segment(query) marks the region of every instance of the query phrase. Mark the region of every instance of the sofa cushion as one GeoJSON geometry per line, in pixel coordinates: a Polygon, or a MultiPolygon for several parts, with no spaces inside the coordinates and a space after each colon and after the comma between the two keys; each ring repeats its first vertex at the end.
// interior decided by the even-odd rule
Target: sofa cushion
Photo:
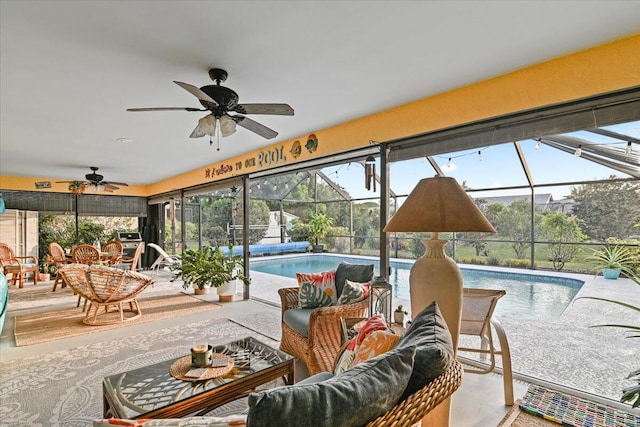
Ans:
{"type": "Polygon", "coordinates": [[[340,427],[362,426],[389,411],[398,401],[411,375],[415,350],[409,346],[401,349],[395,349],[380,356],[362,363],[355,367],[330,379],[318,383],[287,386],[249,395],[248,425],[252,427],[273,426],[313,426],[340,427]]]}
{"type": "Polygon", "coordinates": [[[338,305],[349,304],[359,302],[364,300],[368,298],[370,290],[370,283],[368,282],[363,283],[357,282],[352,281],[347,279],[341,292],[336,304],[338,305]]]}
{"type": "Polygon", "coordinates": [[[374,274],[374,264],[352,264],[345,262],[341,262],[335,272],[335,283],[337,294],[341,295],[346,279],[356,282],[369,282],[373,280],[374,274]]]}
{"type": "Polygon", "coordinates": [[[412,347],[416,348],[413,373],[403,396],[405,398],[427,385],[429,382],[444,372],[454,357],[454,352],[451,335],[444,319],[435,301],[414,318],[410,327],[397,344],[397,348],[412,347]]]}
{"type": "Polygon", "coordinates": [[[296,385],[312,384],[321,382],[329,379],[334,377],[334,374],[330,372],[325,371],[306,378],[296,383],[296,385]]]}
{"type": "Polygon", "coordinates": [[[299,304],[300,308],[313,308],[332,305],[336,303],[338,297],[335,284],[335,270],[316,273],[296,273],[297,280],[300,287],[299,300],[299,304]],[[317,287],[312,289],[309,284],[317,287]]]}
{"type": "Polygon", "coordinates": [[[283,320],[288,326],[305,337],[308,337],[308,328],[310,316],[314,309],[310,308],[303,309],[289,309],[284,312],[283,316],[283,320]]]}

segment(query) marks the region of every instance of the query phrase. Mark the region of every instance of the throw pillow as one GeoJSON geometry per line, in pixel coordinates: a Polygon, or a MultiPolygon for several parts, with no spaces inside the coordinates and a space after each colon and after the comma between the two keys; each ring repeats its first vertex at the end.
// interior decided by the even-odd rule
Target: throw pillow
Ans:
{"type": "MultiPolygon", "coordinates": [[[[337,301],[337,295],[335,283],[335,270],[316,273],[296,273],[298,283],[302,289],[302,283],[308,283],[317,287],[331,299],[329,305],[335,304],[337,301]]],[[[300,308],[313,308],[325,305],[317,305],[313,306],[306,305],[307,301],[304,302],[300,299],[300,308]]],[[[313,305],[318,302],[315,299],[308,302],[313,305]]],[[[315,291],[313,295],[319,295],[315,291]]],[[[305,299],[308,295],[304,295],[305,299]]],[[[299,296],[303,298],[303,295],[299,296]]]]}
{"type": "Polygon", "coordinates": [[[93,421],[93,427],[111,427],[115,426],[136,427],[169,426],[175,427],[190,426],[225,427],[238,426],[247,426],[246,415],[233,415],[224,417],[207,417],[209,416],[200,417],[164,419],[141,419],[135,420],[111,418],[93,421]]]}
{"type": "Polygon", "coordinates": [[[338,295],[342,293],[343,288],[347,279],[356,282],[360,282],[360,283],[372,281],[374,276],[374,264],[352,264],[345,262],[341,262],[338,266],[335,273],[335,284],[338,295]]]}
{"type": "Polygon", "coordinates": [[[332,300],[325,292],[323,289],[308,282],[304,282],[300,285],[298,298],[299,304],[299,308],[311,308],[326,307],[332,305],[332,300]]]}
{"type": "Polygon", "coordinates": [[[347,279],[344,286],[341,294],[337,301],[337,305],[349,304],[362,301],[368,298],[370,290],[370,286],[369,282],[365,283],[354,282],[347,279]]]}
{"type": "Polygon", "coordinates": [[[410,347],[416,347],[414,368],[411,378],[402,399],[407,397],[425,386],[445,371],[453,359],[454,355],[452,340],[448,327],[435,301],[414,318],[412,324],[397,344],[397,348],[410,347]]]}
{"type": "Polygon", "coordinates": [[[288,426],[342,427],[363,426],[389,411],[396,405],[411,375],[414,352],[410,347],[395,349],[380,356],[362,363],[355,367],[330,379],[318,383],[287,386],[250,394],[248,399],[249,407],[247,423],[253,427],[288,426]]]}
{"type": "MultiPolygon", "coordinates": [[[[373,333],[377,331],[387,331],[388,327],[384,319],[381,315],[375,315],[367,320],[361,328],[357,335],[350,340],[349,341],[340,355],[334,369],[334,373],[337,374],[341,373],[353,367],[358,363],[366,359],[366,357],[362,357],[357,360],[358,354],[357,354],[359,346],[373,333]]],[[[381,352],[375,355],[383,353],[381,352]]]]}

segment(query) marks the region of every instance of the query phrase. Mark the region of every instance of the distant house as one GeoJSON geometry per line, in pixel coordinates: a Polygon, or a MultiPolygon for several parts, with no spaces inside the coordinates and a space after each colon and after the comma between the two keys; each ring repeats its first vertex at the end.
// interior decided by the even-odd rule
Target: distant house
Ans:
{"type": "MultiPolygon", "coordinates": [[[[552,194],[548,193],[543,194],[536,194],[534,197],[535,206],[539,208],[542,211],[551,211],[556,212],[571,213],[574,202],[575,203],[573,199],[564,199],[557,201],[554,200],[552,194]]],[[[528,202],[532,199],[530,195],[513,195],[511,196],[506,196],[484,197],[478,199],[485,201],[487,205],[498,203],[509,207],[515,200],[523,200],[528,202]]]]}

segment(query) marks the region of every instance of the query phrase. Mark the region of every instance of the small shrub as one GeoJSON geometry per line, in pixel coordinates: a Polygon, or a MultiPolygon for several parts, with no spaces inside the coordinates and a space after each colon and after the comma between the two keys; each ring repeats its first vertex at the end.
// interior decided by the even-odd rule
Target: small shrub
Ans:
{"type": "Polygon", "coordinates": [[[485,265],[486,263],[483,259],[476,257],[467,257],[460,259],[461,264],[462,263],[471,264],[481,265],[485,265]]]}
{"type": "Polygon", "coordinates": [[[488,256],[486,262],[489,265],[496,266],[500,266],[502,263],[501,259],[496,256],[488,256]]]}
{"type": "Polygon", "coordinates": [[[504,261],[504,265],[509,267],[522,268],[526,269],[530,268],[530,261],[525,259],[507,259],[504,261]]]}

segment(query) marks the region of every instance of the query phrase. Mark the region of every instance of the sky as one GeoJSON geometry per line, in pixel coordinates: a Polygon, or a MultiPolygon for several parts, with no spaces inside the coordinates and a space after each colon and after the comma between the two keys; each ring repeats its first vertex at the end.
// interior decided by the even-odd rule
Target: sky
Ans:
{"type": "MultiPolygon", "coordinates": [[[[513,144],[507,143],[473,150],[437,155],[435,159],[446,176],[454,177],[461,184],[473,189],[495,188],[528,184],[513,144]]],[[[543,144],[536,148],[536,141],[529,139],[520,142],[535,185],[558,182],[586,181],[606,178],[612,174],[626,178],[631,176],[597,164],[584,158],[552,148],[543,144]]],[[[399,195],[409,194],[420,179],[434,176],[435,172],[428,162],[423,158],[390,164],[390,185],[393,192],[399,195]]],[[[353,163],[322,169],[326,174],[342,186],[355,198],[378,198],[379,188],[374,191],[365,189],[364,169],[361,165],[353,163]]],[[[588,140],[598,144],[626,148],[626,144],[608,137],[584,131],[566,134],[588,140]]],[[[636,121],[602,128],[640,139],[640,121],[636,121]]],[[[540,187],[535,192],[541,194],[551,193],[555,201],[569,196],[570,186],[540,187]]],[[[472,197],[524,194],[530,194],[527,189],[495,192],[472,192],[472,197]]],[[[637,155],[640,151],[640,144],[632,143],[632,149],[637,155]]],[[[379,174],[379,161],[375,168],[379,174]]]]}

